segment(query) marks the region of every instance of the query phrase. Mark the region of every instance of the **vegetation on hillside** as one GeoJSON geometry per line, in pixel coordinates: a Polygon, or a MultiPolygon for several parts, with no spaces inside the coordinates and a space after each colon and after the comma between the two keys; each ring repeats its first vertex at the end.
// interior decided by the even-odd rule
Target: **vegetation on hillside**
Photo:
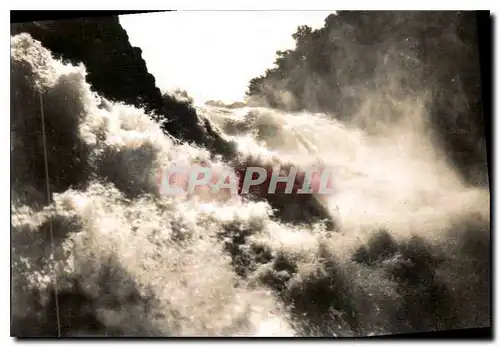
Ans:
{"type": "Polygon", "coordinates": [[[292,111],[303,110],[325,112],[346,121],[354,121],[360,107],[365,107],[367,98],[372,97],[373,114],[393,115],[398,103],[410,97],[423,99],[438,142],[471,183],[486,183],[487,171],[483,118],[481,107],[480,73],[477,46],[475,12],[403,11],[340,11],[325,18],[325,26],[315,31],[307,26],[300,26],[293,35],[296,43],[295,49],[277,52],[275,66],[266,70],[264,74],[251,80],[247,92],[249,102],[292,111]]]}

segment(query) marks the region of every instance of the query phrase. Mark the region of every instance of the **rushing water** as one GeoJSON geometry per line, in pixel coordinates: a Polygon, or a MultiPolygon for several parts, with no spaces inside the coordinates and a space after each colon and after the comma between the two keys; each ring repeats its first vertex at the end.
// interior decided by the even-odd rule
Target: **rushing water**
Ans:
{"type": "Polygon", "coordinates": [[[466,186],[428,135],[424,103],[417,97],[408,97],[391,106],[361,107],[357,119],[377,116],[377,122],[343,124],[327,114],[288,114],[265,108],[200,106],[197,111],[227,138],[236,142],[240,159],[267,165],[283,163],[304,167],[319,162],[334,167],[336,192],[321,203],[334,226],[307,215],[291,196],[280,196],[282,209],[273,212],[273,202],[262,199],[227,200],[222,196],[200,197],[195,194],[184,198],[160,196],[155,175],[165,166],[199,160],[210,161],[213,166],[231,164],[216,161],[206,150],[172,140],[141,110],[128,105],[103,101],[86,83],[84,66],[69,66],[52,58],[51,53],[25,33],[12,38],[11,112],[12,132],[12,330],[15,335],[57,335],[58,327],[63,335],[266,336],[328,335],[347,336],[489,326],[489,193],[486,188],[466,186]],[[390,127],[378,114],[392,112],[390,127]],[[57,280],[57,301],[53,299],[57,280]]]}

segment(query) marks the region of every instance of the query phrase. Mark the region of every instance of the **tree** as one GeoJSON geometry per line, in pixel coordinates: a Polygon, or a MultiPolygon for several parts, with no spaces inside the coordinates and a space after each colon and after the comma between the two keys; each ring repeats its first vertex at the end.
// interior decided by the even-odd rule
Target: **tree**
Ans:
{"type": "Polygon", "coordinates": [[[348,119],[354,114],[366,95],[365,91],[376,91],[382,85],[392,83],[398,85],[390,92],[403,95],[417,94],[425,91],[432,95],[428,108],[429,117],[436,130],[436,138],[450,155],[452,160],[461,168],[483,165],[482,171],[486,173],[483,118],[481,111],[480,87],[474,12],[438,11],[340,11],[327,17],[323,28],[313,30],[307,26],[299,26],[292,36],[296,42],[295,50],[277,51],[275,64],[262,75],[250,81],[247,93],[248,98],[272,107],[283,109],[319,111],[331,114],[342,119],[348,119]],[[293,98],[293,102],[279,97],[283,92],[293,98]]]}

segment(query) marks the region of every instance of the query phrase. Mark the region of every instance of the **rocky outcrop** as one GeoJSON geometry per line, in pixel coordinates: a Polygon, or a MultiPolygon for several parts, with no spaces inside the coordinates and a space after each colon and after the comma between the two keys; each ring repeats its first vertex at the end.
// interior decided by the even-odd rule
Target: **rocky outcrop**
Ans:
{"type": "Polygon", "coordinates": [[[123,102],[138,107],[143,107],[148,112],[152,113],[154,118],[160,123],[164,131],[181,140],[190,142],[207,148],[213,152],[228,157],[233,153],[233,146],[225,141],[215,130],[210,127],[207,120],[199,119],[195,109],[190,105],[167,95],[162,95],[155,83],[155,78],[148,71],[140,48],[131,46],[126,32],[120,24],[117,16],[94,18],[84,18],[13,24],[11,30],[12,35],[24,32],[29,33],[34,39],[38,40],[56,56],[76,64],[83,62],[88,72],[87,80],[94,89],[102,96],[110,100],[123,102]]]}

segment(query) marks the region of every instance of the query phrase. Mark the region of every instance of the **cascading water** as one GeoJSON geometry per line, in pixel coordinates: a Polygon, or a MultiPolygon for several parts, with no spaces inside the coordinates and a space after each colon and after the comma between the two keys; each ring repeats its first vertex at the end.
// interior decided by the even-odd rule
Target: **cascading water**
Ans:
{"type": "Polygon", "coordinates": [[[239,158],[263,165],[282,163],[304,167],[319,162],[334,167],[336,192],[325,201],[326,212],[335,222],[335,229],[304,214],[296,221],[285,219],[265,200],[228,200],[214,196],[208,201],[195,195],[183,198],[160,196],[155,178],[160,169],[176,163],[202,159],[218,165],[206,150],[171,140],[143,110],[110,101],[107,108],[85,81],[85,67],[62,64],[26,33],[12,37],[11,113],[12,131],[12,330],[14,335],[76,335],[179,336],[353,336],[489,326],[489,190],[465,185],[428,136],[424,102],[410,97],[384,109],[362,107],[357,119],[365,119],[365,113],[392,112],[399,121],[361,126],[341,123],[324,114],[289,114],[266,108],[209,106],[198,106],[198,113],[238,145],[239,158]],[[46,151],[41,131],[42,106],[44,119],[46,151]]]}

